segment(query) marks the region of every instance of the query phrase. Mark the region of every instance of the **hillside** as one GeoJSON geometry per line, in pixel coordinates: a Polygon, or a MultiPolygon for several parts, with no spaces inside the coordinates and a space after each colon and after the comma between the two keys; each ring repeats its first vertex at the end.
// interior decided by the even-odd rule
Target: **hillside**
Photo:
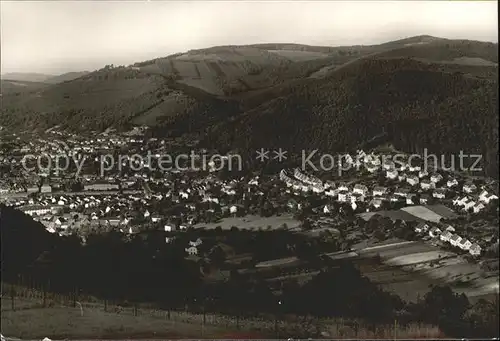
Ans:
{"type": "Polygon", "coordinates": [[[11,82],[5,86],[15,90],[3,91],[0,125],[13,129],[42,129],[61,124],[64,129],[86,131],[110,128],[127,129],[134,125],[150,125],[156,135],[181,135],[187,132],[206,134],[206,145],[236,147],[250,150],[258,145],[277,145],[297,149],[321,146],[330,151],[352,148],[383,132],[390,132],[394,142],[404,150],[418,150],[429,144],[443,152],[456,151],[458,147],[470,153],[483,152],[489,167],[497,168],[496,145],[497,130],[490,130],[497,122],[495,83],[498,75],[498,44],[474,41],[450,40],[427,36],[418,36],[377,45],[328,47],[293,44],[260,44],[244,46],[223,46],[191,51],[120,67],[107,66],[101,69],[61,83],[36,87],[23,87],[11,82]]]}
{"type": "Polygon", "coordinates": [[[250,110],[233,121],[220,124],[204,142],[214,146],[230,146],[245,150],[255,150],[262,147],[269,149],[281,147],[288,150],[319,149],[325,152],[339,152],[357,147],[361,142],[386,131],[400,150],[419,151],[426,147],[436,153],[452,153],[462,149],[466,154],[483,153],[489,168],[498,170],[497,146],[498,130],[491,127],[498,127],[498,99],[495,81],[467,76],[460,73],[443,70],[442,65],[427,63],[407,58],[394,59],[373,59],[369,58],[339,69],[322,79],[312,79],[263,93],[247,100],[250,110]]]}
{"type": "Polygon", "coordinates": [[[1,75],[1,79],[6,79],[23,82],[42,82],[42,83],[46,80],[54,76],[52,75],[37,73],[27,73],[13,72],[11,73],[6,73],[1,75]]]}

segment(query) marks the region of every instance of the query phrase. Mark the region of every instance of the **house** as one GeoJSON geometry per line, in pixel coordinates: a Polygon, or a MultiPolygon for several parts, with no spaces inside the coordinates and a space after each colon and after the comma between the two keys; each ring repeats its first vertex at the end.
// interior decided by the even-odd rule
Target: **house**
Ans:
{"type": "Polygon", "coordinates": [[[427,204],[429,200],[429,195],[427,194],[421,194],[420,197],[419,202],[420,200],[420,204],[427,204]]]}
{"type": "Polygon", "coordinates": [[[415,227],[414,231],[417,233],[424,233],[428,231],[430,227],[427,223],[423,222],[421,222],[415,227]]]}
{"type": "Polygon", "coordinates": [[[406,198],[406,204],[409,205],[413,205],[414,203],[414,199],[416,196],[416,194],[414,193],[408,193],[407,197],[406,198]]]}
{"type": "Polygon", "coordinates": [[[447,182],[447,187],[451,188],[456,186],[458,185],[458,181],[454,178],[450,179],[447,182]]]}
{"type": "Polygon", "coordinates": [[[386,194],[387,192],[387,188],[379,186],[376,186],[373,190],[373,196],[382,196],[386,194]]]}
{"type": "Polygon", "coordinates": [[[479,201],[483,202],[487,204],[492,200],[497,200],[498,198],[499,197],[492,193],[488,193],[486,190],[482,192],[479,197],[479,201]]]}
{"type": "Polygon", "coordinates": [[[398,176],[398,171],[394,169],[392,170],[390,170],[386,171],[386,178],[391,179],[396,179],[398,176]]]}
{"type": "Polygon", "coordinates": [[[458,198],[453,199],[453,205],[458,206],[464,206],[469,200],[470,199],[466,196],[465,196],[462,198],[456,197],[458,198]]]}
{"type": "Polygon", "coordinates": [[[338,193],[338,199],[336,199],[340,202],[346,202],[350,201],[350,195],[351,197],[350,193],[338,193]]]}
{"type": "Polygon", "coordinates": [[[194,242],[192,241],[189,242],[189,245],[192,246],[196,247],[202,244],[202,240],[199,238],[197,238],[194,242]]]}
{"type": "Polygon", "coordinates": [[[459,242],[458,247],[462,249],[462,250],[469,251],[470,247],[472,246],[472,242],[465,238],[464,238],[459,242]]]}
{"type": "Polygon", "coordinates": [[[420,170],[418,176],[420,178],[422,178],[428,175],[428,172],[425,170],[420,170]]]}
{"type": "Polygon", "coordinates": [[[353,192],[361,195],[366,195],[368,191],[368,190],[367,186],[360,184],[356,184],[354,187],[353,192]]]}
{"type": "Polygon", "coordinates": [[[150,212],[148,210],[146,210],[143,215],[144,217],[145,218],[151,217],[149,216],[151,215],[150,212]]]}
{"type": "Polygon", "coordinates": [[[376,208],[380,208],[382,205],[382,200],[379,198],[375,198],[371,200],[370,205],[376,208]]]}
{"type": "Polygon", "coordinates": [[[457,234],[453,234],[450,238],[450,244],[454,246],[459,246],[457,245],[461,242],[462,238],[463,237],[461,237],[457,234]]]}
{"type": "Polygon", "coordinates": [[[383,169],[386,170],[390,170],[395,169],[395,163],[393,161],[389,160],[385,160],[383,163],[383,169]]]}
{"type": "Polygon", "coordinates": [[[96,183],[84,184],[84,191],[108,191],[119,190],[119,184],[106,182],[94,182],[96,183]]]}
{"type": "Polygon", "coordinates": [[[151,220],[153,223],[160,222],[162,220],[162,216],[157,215],[153,215],[152,217],[151,215],[151,220]]]}
{"type": "Polygon", "coordinates": [[[410,189],[404,188],[400,188],[395,190],[394,195],[402,197],[407,197],[410,191],[408,190],[410,189]]]}
{"type": "Polygon", "coordinates": [[[193,246],[191,246],[185,249],[185,250],[188,254],[189,255],[196,255],[198,254],[198,250],[197,247],[193,246]]]}
{"type": "Polygon", "coordinates": [[[427,179],[425,179],[421,181],[420,186],[422,189],[423,190],[429,190],[435,187],[435,184],[429,180],[427,179]]]}
{"type": "Polygon", "coordinates": [[[468,211],[471,209],[473,209],[474,206],[476,206],[476,202],[472,200],[471,200],[467,202],[463,205],[463,210],[468,211]]]}
{"type": "Polygon", "coordinates": [[[444,232],[440,234],[440,237],[439,235],[441,241],[446,242],[450,241],[451,237],[452,239],[453,234],[451,232],[447,231],[444,232]]]}
{"type": "Polygon", "coordinates": [[[323,213],[326,214],[330,213],[330,209],[329,209],[328,205],[325,205],[323,209],[323,213]]]}
{"type": "Polygon", "coordinates": [[[466,182],[463,187],[463,191],[467,193],[471,193],[477,190],[477,186],[471,182],[466,182]]]}
{"type": "Polygon", "coordinates": [[[22,212],[31,216],[36,215],[43,215],[48,213],[51,212],[51,208],[49,206],[35,205],[27,205],[19,208],[22,212]]]}
{"type": "Polygon", "coordinates": [[[48,193],[52,192],[52,186],[48,184],[43,184],[45,185],[42,185],[40,189],[41,193],[48,193]]]}
{"type": "Polygon", "coordinates": [[[370,162],[365,164],[365,167],[368,172],[372,173],[376,172],[379,168],[379,166],[374,164],[370,162]]]}
{"type": "Polygon", "coordinates": [[[481,202],[477,203],[474,207],[473,205],[473,211],[474,213],[478,213],[485,208],[485,205],[482,203],[481,202]]]}
{"type": "Polygon", "coordinates": [[[482,250],[480,246],[478,244],[474,243],[469,248],[469,253],[474,256],[478,256],[480,255],[482,250]]]}
{"type": "Polygon", "coordinates": [[[434,227],[429,230],[429,236],[433,238],[437,237],[438,236],[442,233],[441,229],[437,228],[439,227],[434,227]]]}
{"type": "Polygon", "coordinates": [[[409,171],[412,172],[419,172],[421,169],[421,167],[417,165],[416,166],[410,165],[409,167],[409,171]]]}
{"type": "Polygon", "coordinates": [[[446,229],[445,230],[445,231],[454,232],[457,230],[453,227],[454,226],[448,225],[446,229]]]}
{"type": "Polygon", "coordinates": [[[418,184],[419,182],[419,178],[417,176],[413,175],[406,177],[406,182],[412,186],[414,186],[418,184]]]}
{"type": "Polygon", "coordinates": [[[349,190],[348,187],[345,183],[339,183],[339,186],[337,188],[338,191],[347,191],[349,190]]]}
{"type": "Polygon", "coordinates": [[[433,197],[439,199],[444,199],[446,196],[446,190],[441,188],[437,188],[433,193],[433,197]]]}
{"type": "Polygon", "coordinates": [[[430,179],[433,183],[437,183],[443,180],[443,176],[441,174],[437,173],[435,174],[433,174],[430,178],[430,179]]]}

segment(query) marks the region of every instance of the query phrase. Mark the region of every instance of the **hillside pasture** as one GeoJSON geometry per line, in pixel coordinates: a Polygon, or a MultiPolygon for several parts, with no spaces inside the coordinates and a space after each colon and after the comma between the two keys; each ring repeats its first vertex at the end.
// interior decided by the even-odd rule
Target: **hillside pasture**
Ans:
{"type": "Polygon", "coordinates": [[[290,50],[267,50],[268,52],[273,53],[286,58],[292,61],[305,61],[319,59],[328,57],[328,54],[317,52],[308,51],[290,50]]]}

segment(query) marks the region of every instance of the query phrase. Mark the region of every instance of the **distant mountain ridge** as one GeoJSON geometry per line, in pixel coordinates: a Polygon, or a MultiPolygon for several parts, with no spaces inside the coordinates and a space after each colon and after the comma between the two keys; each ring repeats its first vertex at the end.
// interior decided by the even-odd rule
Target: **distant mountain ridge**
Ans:
{"type": "Polygon", "coordinates": [[[78,78],[84,75],[89,73],[89,71],[83,71],[81,72],[70,72],[59,75],[52,75],[36,73],[7,73],[2,75],[1,78],[3,80],[25,82],[31,82],[52,84],[56,84],[61,82],[68,81],[78,78]]]}

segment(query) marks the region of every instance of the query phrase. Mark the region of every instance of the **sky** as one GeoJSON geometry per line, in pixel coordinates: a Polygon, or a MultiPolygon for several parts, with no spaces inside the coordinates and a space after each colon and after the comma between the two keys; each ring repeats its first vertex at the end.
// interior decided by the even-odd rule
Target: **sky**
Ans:
{"type": "Polygon", "coordinates": [[[189,50],[219,45],[238,45],[269,42],[335,46],[342,45],[374,44],[423,34],[447,38],[456,38],[498,42],[498,21],[496,1],[321,1],[140,1],[0,1],[1,44],[1,73],[18,72],[33,72],[51,74],[58,74],[66,72],[98,69],[107,64],[126,65],[189,50]]]}

